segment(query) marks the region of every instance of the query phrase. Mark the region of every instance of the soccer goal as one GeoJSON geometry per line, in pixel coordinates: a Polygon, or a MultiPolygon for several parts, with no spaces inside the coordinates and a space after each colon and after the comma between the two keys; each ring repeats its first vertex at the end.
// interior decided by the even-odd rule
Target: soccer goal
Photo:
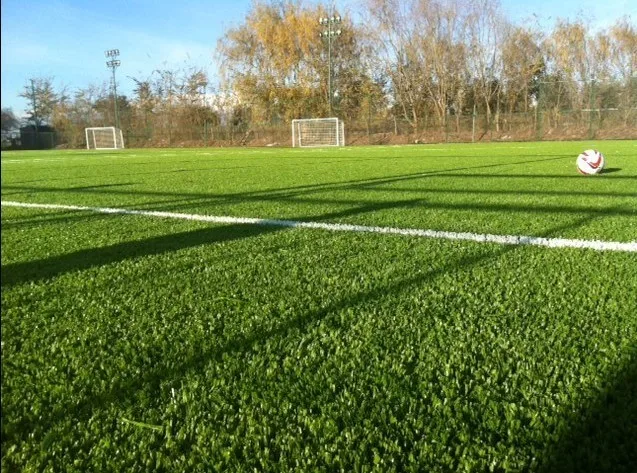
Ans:
{"type": "Polygon", "coordinates": [[[344,125],[343,121],[337,118],[317,118],[313,119],[296,119],[292,121],[292,147],[310,147],[333,146],[345,146],[345,140],[344,125]]]}
{"type": "Polygon", "coordinates": [[[123,135],[121,129],[114,127],[94,127],[85,129],[86,137],[87,149],[124,149],[124,144],[123,135]]]}

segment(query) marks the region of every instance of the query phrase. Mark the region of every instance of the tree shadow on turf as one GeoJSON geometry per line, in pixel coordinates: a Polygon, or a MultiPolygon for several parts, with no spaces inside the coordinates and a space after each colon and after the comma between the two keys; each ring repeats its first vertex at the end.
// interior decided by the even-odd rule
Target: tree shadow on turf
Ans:
{"type": "MultiPolygon", "coordinates": [[[[72,192],[90,192],[94,191],[98,192],[106,188],[133,186],[137,184],[133,182],[129,182],[125,183],[116,183],[93,185],[83,186],[69,187],[68,190],[72,192]]],[[[6,196],[17,195],[27,193],[27,194],[34,193],[37,188],[22,188],[15,186],[4,186],[2,187],[7,190],[14,189],[16,190],[12,192],[3,192],[3,197],[6,196]]]]}
{"type": "MultiPolygon", "coordinates": [[[[125,378],[104,392],[83,400],[76,406],[55,405],[39,421],[46,430],[62,419],[85,420],[90,417],[92,411],[114,402],[129,402],[139,390],[157,391],[162,380],[177,384],[187,372],[202,370],[211,360],[221,360],[225,354],[239,354],[251,351],[258,344],[271,337],[284,336],[296,330],[305,331],[313,324],[324,320],[334,328],[345,328],[341,319],[329,316],[344,308],[379,299],[388,293],[408,290],[442,274],[468,268],[516,249],[516,247],[499,247],[494,250],[450,260],[438,268],[409,278],[404,278],[387,285],[350,294],[326,307],[309,311],[290,320],[285,320],[270,330],[257,328],[214,349],[208,349],[167,368],[160,363],[152,367],[144,378],[125,378]]],[[[615,457],[620,458],[620,465],[629,465],[632,460],[630,447],[635,438],[635,365],[633,364],[619,378],[616,384],[601,397],[598,403],[581,411],[579,417],[586,420],[579,425],[575,424],[547,454],[542,471],[635,471],[619,468],[606,460],[615,457]]],[[[230,225],[168,235],[76,252],[71,254],[23,264],[9,265],[2,269],[2,286],[54,277],[69,272],[147,255],[154,255],[201,245],[241,239],[281,230],[276,227],[259,227],[247,225],[230,225]]],[[[350,189],[358,184],[330,184],[287,189],[250,193],[256,200],[287,200],[290,195],[277,195],[276,192],[287,192],[291,195],[337,188],[350,189]]],[[[399,207],[398,201],[357,207],[340,213],[322,215],[319,219],[335,218],[364,212],[399,207]]],[[[374,179],[362,181],[377,184],[427,177],[432,174],[417,173],[388,179],[374,179]]],[[[89,187],[75,188],[74,192],[97,192],[125,194],[115,189],[104,190],[89,187]]],[[[489,175],[475,175],[453,174],[448,170],[445,175],[457,177],[494,177],[489,175]]],[[[22,425],[17,427],[21,435],[29,435],[29,425],[22,425]]],[[[570,224],[551,230],[550,234],[572,228],[577,225],[570,224]]],[[[563,178],[572,176],[546,175],[521,177],[563,178]]],[[[591,214],[576,223],[580,225],[596,216],[591,214]]],[[[232,197],[237,201],[248,198],[243,194],[237,194],[232,197]]],[[[214,199],[216,195],[198,194],[203,199],[214,199]]],[[[188,194],[158,193],[163,196],[184,196],[188,194]]],[[[417,205],[415,201],[406,201],[404,205],[417,205]]]]}
{"type": "MultiPolygon", "coordinates": [[[[443,177],[462,180],[506,178],[510,180],[515,178],[534,179],[582,179],[582,175],[512,174],[468,174],[463,171],[504,166],[520,165],[537,162],[565,159],[565,156],[512,162],[444,169],[386,177],[307,185],[257,191],[218,194],[212,193],[185,193],[162,191],[132,191],[120,190],[112,187],[129,184],[107,184],[100,186],[84,186],[72,188],[60,187],[40,187],[9,185],[3,186],[6,195],[50,193],[57,192],[86,194],[103,194],[115,196],[136,196],[172,198],[176,201],[200,201],[195,205],[206,204],[227,204],[268,201],[279,201],[297,203],[318,203],[357,204],[350,200],[333,200],[316,197],[308,197],[308,195],[323,192],[357,190],[402,191],[428,193],[427,188],[397,189],[393,185],[400,182],[443,177]]],[[[571,212],[582,213],[593,209],[577,207],[562,208],[553,206],[542,208],[535,206],[513,206],[503,205],[492,210],[508,211],[555,212],[571,212]]],[[[579,194],[586,197],[633,197],[634,193],[587,192],[579,194]]],[[[541,196],[554,196],[563,195],[558,191],[546,190],[527,190],[520,193],[541,196]]],[[[510,190],[498,190],[493,194],[518,196],[517,187],[510,190]]],[[[613,179],[637,179],[637,176],[607,176],[613,179]]],[[[439,208],[453,209],[453,204],[436,203],[439,208]]],[[[174,210],[165,200],[162,208],[174,210]]],[[[598,208],[594,211],[605,213],[604,208],[598,208]]],[[[476,191],[488,195],[491,191],[476,191]]],[[[192,207],[191,203],[182,206],[182,208],[192,207]]],[[[626,214],[621,210],[617,210],[620,216],[626,214]]],[[[475,210],[486,210],[483,206],[475,210]]]]}
{"type": "Polygon", "coordinates": [[[266,233],[280,230],[280,228],[250,225],[241,225],[237,224],[216,227],[159,236],[137,241],[129,241],[103,247],[81,250],[44,259],[21,263],[16,263],[3,266],[1,276],[1,284],[3,288],[25,283],[50,279],[71,272],[84,270],[130,259],[176,251],[197,246],[218,243],[251,237],[266,233]]]}
{"type": "MultiPolygon", "coordinates": [[[[76,222],[82,222],[95,221],[114,218],[112,214],[95,212],[90,210],[71,210],[65,209],[57,210],[32,208],[28,215],[15,217],[7,217],[2,220],[2,229],[24,228],[37,227],[41,228],[47,225],[70,224],[76,222]],[[36,210],[43,210],[37,213],[36,210]]],[[[134,210],[145,210],[156,211],[161,209],[165,206],[175,208],[175,204],[179,203],[188,202],[191,206],[195,199],[187,198],[179,198],[134,205],[134,210]]]]}
{"type": "MultiPolygon", "coordinates": [[[[103,247],[86,249],[28,262],[3,265],[1,271],[1,287],[8,287],[19,284],[50,279],[70,272],[79,271],[141,257],[162,254],[188,248],[242,239],[283,230],[290,227],[282,226],[242,224],[233,224],[153,237],[141,240],[128,241],[103,247]]],[[[320,217],[327,219],[340,218],[388,209],[394,209],[416,205],[420,200],[406,200],[367,204],[327,214],[320,217]]]]}
{"type": "MultiPolygon", "coordinates": [[[[122,377],[113,381],[108,390],[93,395],[89,397],[84,394],[83,399],[71,407],[62,402],[54,404],[37,421],[37,431],[44,437],[57,423],[72,419],[73,424],[84,422],[99,410],[112,404],[131,403],[140,392],[154,393],[151,398],[161,391],[161,385],[168,383],[179,390],[180,380],[189,373],[203,370],[207,364],[215,361],[222,362],[225,356],[237,356],[252,351],[263,341],[279,336],[285,336],[296,331],[306,332],[312,324],[321,322],[333,329],[346,329],[342,318],[328,316],[342,309],[381,298],[391,292],[404,291],[415,285],[424,284],[428,280],[448,272],[467,268],[515,249],[515,246],[506,246],[493,251],[486,251],[470,257],[463,257],[447,262],[440,267],[409,278],[397,280],[389,286],[376,287],[353,293],[326,306],[311,310],[268,329],[257,327],[219,345],[195,352],[188,358],[177,360],[168,367],[160,361],[152,366],[140,368],[144,376],[122,377]]],[[[25,419],[20,424],[14,425],[3,424],[3,442],[14,444],[29,437],[38,439],[34,434],[35,426],[25,419]]],[[[143,349],[149,353],[161,352],[161,348],[147,345],[143,349]]]]}
{"type": "MultiPolygon", "coordinates": [[[[138,367],[144,376],[125,376],[112,382],[108,390],[88,396],[84,393],[84,399],[71,405],[57,402],[37,420],[38,432],[44,436],[58,423],[64,421],[76,424],[84,422],[101,409],[113,404],[125,405],[134,401],[140,392],[152,393],[149,398],[156,397],[162,386],[172,385],[178,390],[183,378],[190,373],[203,371],[210,362],[222,362],[225,356],[238,356],[251,352],[264,342],[275,337],[291,336],[296,333],[308,333],[312,325],[322,322],[326,327],[336,330],[347,330],[348,319],[333,315],[343,310],[383,299],[388,294],[396,294],[406,292],[444,274],[462,271],[518,250],[519,246],[490,245],[478,247],[476,251],[460,252],[452,259],[446,260],[436,267],[411,276],[392,280],[390,284],[382,284],[353,291],[325,306],[317,302],[316,308],[283,320],[269,328],[257,326],[231,339],[195,352],[188,357],[165,364],[151,356],[145,358],[153,361],[152,365],[138,367]]],[[[14,444],[32,434],[34,426],[25,420],[18,425],[4,425],[3,442],[14,444]]],[[[587,216],[565,225],[553,228],[543,233],[546,238],[567,229],[581,225],[596,217],[587,216]]],[[[142,349],[150,353],[162,353],[162,346],[147,346],[142,349]]],[[[194,237],[198,241],[209,242],[210,235],[203,233],[194,237]]],[[[246,230],[263,231],[265,227],[250,228],[246,230]]],[[[152,239],[144,242],[155,244],[152,239]]],[[[217,242],[222,239],[217,235],[217,242]]]]}
{"type": "Polygon", "coordinates": [[[63,210],[59,211],[50,211],[43,213],[32,214],[30,217],[8,218],[2,222],[2,230],[17,228],[37,228],[42,229],[47,225],[70,224],[74,222],[83,222],[96,221],[109,216],[106,214],[101,214],[92,212],[90,213],[74,210],[63,210]]]}
{"type": "MultiPolygon", "coordinates": [[[[232,166],[225,167],[213,166],[194,168],[174,169],[155,171],[116,173],[109,173],[109,177],[126,176],[156,175],[186,172],[221,171],[228,169],[234,170],[241,169],[271,168],[272,164],[268,162],[256,165],[232,166]]],[[[540,157],[537,155],[511,155],[510,158],[533,158],[535,159],[508,163],[491,164],[452,169],[446,171],[454,170],[496,167],[508,165],[525,164],[544,161],[548,161],[566,159],[571,159],[573,156],[562,154],[545,154],[540,157]]],[[[335,159],[327,159],[322,162],[327,165],[331,165],[338,162],[352,162],[407,159],[415,159],[411,156],[373,157],[349,155],[346,160],[339,157],[335,159]]],[[[94,178],[95,174],[88,174],[69,177],[20,181],[14,182],[14,184],[23,184],[39,182],[62,181],[89,178],[94,178]]],[[[305,158],[300,159],[294,158],[301,162],[298,163],[286,164],[286,166],[305,166],[309,164],[316,165],[316,159],[306,163],[305,158]]],[[[202,163],[202,160],[182,160],[180,161],[171,161],[171,164],[202,163]]],[[[133,164],[136,166],[145,166],[158,164],[155,160],[150,162],[137,162],[133,164]]],[[[446,159],[454,156],[427,154],[427,158],[437,158],[446,159]]],[[[65,166],[65,169],[81,169],[89,167],[89,165],[81,165],[77,166],[65,166]]],[[[119,167],[121,163],[106,163],[100,165],[103,167],[110,166],[119,167]]]]}
{"type": "MultiPolygon", "coordinates": [[[[187,194],[162,191],[155,191],[141,192],[140,194],[151,196],[188,196],[194,198],[215,198],[230,199],[234,201],[240,201],[247,197],[261,195],[270,195],[274,193],[305,193],[323,190],[351,189],[360,186],[375,185],[417,179],[430,176],[450,174],[455,177],[466,175],[464,174],[456,175],[455,172],[479,169],[485,169],[565,159],[566,156],[561,155],[556,157],[536,159],[512,162],[450,168],[378,178],[370,178],[328,183],[302,185],[262,191],[254,191],[229,194],[195,193],[187,194]]],[[[114,183],[97,186],[63,187],[45,187],[23,186],[13,184],[3,186],[6,195],[14,195],[24,193],[51,193],[55,192],[74,193],[90,193],[120,195],[129,195],[134,193],[124,191],[99,189],[99,187],[109,187],[123,185],[132,185],[131,183],[123,184],[114,183]]],[[[487,174],[479,176],[490,176],[487,174]]]]}
{"type": "Polygon", "coordinates": [[[572,414],[572,420],[555,444],[549,447],[541,464],[540,473],[633,473],[637,471],[637,351],[632,359],[606,387],[590,405],[584,406],[572,414]]]}

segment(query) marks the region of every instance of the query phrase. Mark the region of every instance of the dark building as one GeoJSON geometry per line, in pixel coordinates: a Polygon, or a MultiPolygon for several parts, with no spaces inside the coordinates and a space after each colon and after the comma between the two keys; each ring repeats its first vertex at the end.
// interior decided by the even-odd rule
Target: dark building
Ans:
{"type": "Polygon", "coordinates": [[[33,124],[20,128],[20,133],[21,149],[50,149],[54,148],[56,144],[55,131],[53,127],[46,125],[41,125],[36,128],[33,124]]]}

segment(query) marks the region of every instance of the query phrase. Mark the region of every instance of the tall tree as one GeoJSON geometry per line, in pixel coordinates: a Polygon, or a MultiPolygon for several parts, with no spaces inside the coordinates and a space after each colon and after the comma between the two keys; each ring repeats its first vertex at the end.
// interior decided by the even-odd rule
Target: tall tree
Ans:
{"type": "Polygon", "coordinates": [[[97,104],[107,101],[110,93],[106,84],[91,84],[85,87],[75,90],[72,112],[74,122],[79,124],[83,127],[98,126],[104,122],[103,117],[98,115],[97,104]]]}
{"type": "Polygon", "coordinates": [[[135,83],[133,101],[136,118],[133,123],[133,129],[136,131],[142,131],[148,138],[152,132],[153,125],[152,120],[154,111],[158,100],[154,93],[151,78],[144,79],[132,78],[135,83]]]}
{"type": "MultiPolygon", "coordinates": [[[[469,17],[465,15],[466,5],[462,0],[451,0],[446,2],[427,2],[426,9],[423,13],[426,27],[422,29],[420,42],[423,44],[426,57],[430,58],[431,65],[430,76],[427,82],[428,91],[441,127],[446,127],[449,114],[453,111],[457,120],[463,107],[466,93],[468,75],[467,64],[467,45],[468,23],[469,17]]],[[[456,128],[459,132],[459,122],[456,120],[456,128]]]]}
{"type": "Polygon", "coordinates": [[[621,79],[622,81],[626,81],[637,76],[637,27],[630,21],[629,17],[623,17],[616,22],[610,29],[611,53],[609,57],[609,61],[614,75],[621,79]]]}
{"type": "Polygon", "coordinates": [[[542,34],[527,26],[512,26],[505,35],[502,46],[503,72],[502,80],[505,91],[508,110],[510,114],[516,109],[527,113],[534,91],[534,84],[544,70],[544,60],[541,48],[542,34]]]}
{"type": "Polygon", "coordinates": [[[471,17],[469,21],[470,50],[468,67],[475,75],[474,82],[475,96],[481,100],[486,112],[487,127],[490,128],[493,110],[495,107],[495,120],[496,130],[499,130],[499,122],[500,102],[502,90],[502,70],[503,66],[501,45],[507,28],[507,23],[500,10],[500,6],[497,0],[472,0],[470,5],[471,17]]]}
{"type": "Polygon", "coordinates": [[[154,94],[157,99],[157,117],[161,122],[157,124],[166,131],[169,145],[172,145],[174,132],[173,127],[175,115],[175,106],[178,94],[179,76],[179,70],[166,67],[167,68],[155,70],[154,73],[155,78],[153,84],[154,94]]]}
{"type": "Polygon", "coordinates": [[[180,108],[180,125],[195,130],[206,124],[216,124],[218,120],[216,115],[207,102],[207,93],[209,82],[208,76],[203,69],[196,67],[191,67],[184,71],[178,86],[178,101],[180,108]]]}
{"type": "Polygon", "coordinates": [[[609,34],[610,43],[609,66],[612,76],[619,80],[621,84],[621,90],[618,94],[620,98],[620,105],[623,111],[624,125],[627,126],[631,124],[634,126],[637,119],[634,111],[637,107],[637,27],[631,22],[629,17],[625,17],[618,20],[611,28],[609,34]]]}
{"type": "Polygon", "coordinates": [[[397,0],[368,0],[369,18],[367,22],[372,30],[379,66],[386,72],[394,99],[403,113],[403,117],[412,125],[414,132],[418,133],[422,121],[431,113],[435,115],[437,122],[442,128],[446,127],[448,117],[451,112],[456,113],[456,127],[459,128],[459,114],[463,109],[467,95],[468,75],[467,66],[469,19],[466,0],[409,0],[405,2],[397,0]]]}
{"type": "Polygon", "coordinates": [[[28,108],[25,110],[27,114],[27,120],[31,122],[37,127],[45,123],[50,123],[54,108],[59,100],[58,94],[54,90],[51,78],[30,78],[25,86],[20,96],[28,100],[28,108]]]}
{"type": "MultiPolygon", "coordinates": [[[[306,116],[320,116],[327,113],[327,86],[328,64],[327,49],[319,36],[321,29],[317,19],[336,13],[321,5],[305,6],[300,2],[272,1],[255,3],[246,18],[245,23],[228,31],[218,44],[218,50],[222,58],[224,76],[243,104],[251,106],[253,119],[268,123],[306,116]]],[[[352,85],[370,80],[364,73],[360,60],[362,55],[356,27],[345,17],[339,27],[341,34],[332,44],[331,57],[336,85],[335,89],[341,94],[346,90],[350,94],[363,94],[363,89],[352,85]]]]}
{"type": "Polygon", "coordinates": [[[421,128],[421,120],[426,113],[428,102],[428,82],[431,75],[431,59],[426,55],[421,41],[422,21],[422,12],[426,11],[426,0],[368,0],[366,5],[367,15],[365,20],[376,60],[375,65],[388,79],[391,94],[396,108],[417,134],[421,128]]]}

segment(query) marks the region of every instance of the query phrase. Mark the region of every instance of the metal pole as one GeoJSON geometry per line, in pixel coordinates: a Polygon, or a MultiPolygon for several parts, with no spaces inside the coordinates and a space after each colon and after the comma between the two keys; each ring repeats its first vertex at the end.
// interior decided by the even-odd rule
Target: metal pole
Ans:
{"type": "Polygon", "coordinates": [[[332,101],[331,80],[331,41],[332,31],[331,27],[332,21],[331,23],[331,19],[328,23],[328,104],[329,116],[332,117],[332,101]]]}
{"type": "Polygon", "coordinates": [[[333,27],[335,23],[341,23],[341,17],[333,15],[328,18],[320,18],[318,23],[328,28],[318,35],[323,38],[327,36],[328,46],[328,104],[329,116],[332,116],[332,102],[333,98],[332,87],[332,75],[331,50],[332,36],[338,36],[342,33],[340,29],[336,30],[333,27]]]}
{"type": "Polygon", "coordinates": [[[113,80],[114,104],[114,110],[115,116],[116,126],[119,130],[120,126],[119,117],[118,113],[117,94],[116,84],[115,71],[115,67],[112,68],[113,80]]]}
{"type": "Polygon", "coordinates": [[[594,110],[596,109],[595,104],[595,78],[593,77],[590,84],[589,101],[589,127],[588,138],[593,139],[595,134],[593,122],[594,118],[594,110]]]}
{"type": "Polygon", "coordinates": [[[120,54],[118,49],[113,49],[105,52],[105,56],[112,59],[106,62],[107,67],[111,68],[112,72],[113,90],[113,95],[114,109],[116,126],[119,130],[120,126],[117,102],[116,77],[115,72],[117,67],[119,67],[121,63],[117,58],[120,54]]]}
{"type": "Polygon", "coordinates": [[[474,103],[472,118],[472,143],[475,142],[475,131],[476,113],[476,104],[474,103]]]}
{"type": "Polygon", "coordinates": [[[537,99],[536,110],[536,140],[541,141],[543,140],[543,87],[544,82],[540,81],[538,85],[537,99]]]}

